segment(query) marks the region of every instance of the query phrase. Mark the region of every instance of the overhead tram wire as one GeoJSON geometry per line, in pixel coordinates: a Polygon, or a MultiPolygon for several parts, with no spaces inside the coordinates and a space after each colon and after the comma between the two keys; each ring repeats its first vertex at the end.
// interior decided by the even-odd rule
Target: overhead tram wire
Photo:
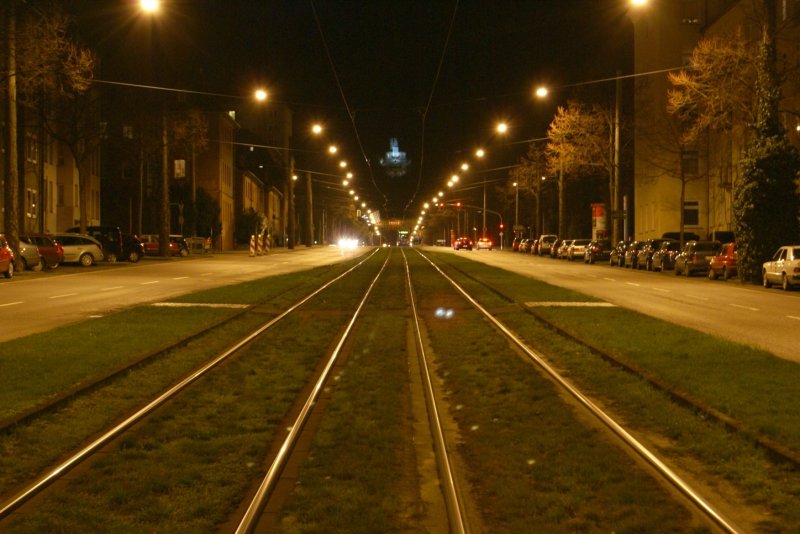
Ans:
{"type": "Polygon", "coordinates": [[[370,160],[367,156],[355,121],[355,115],[349,104],[343,89],[339,76],[323,31],[316,7],[313,0],[310,1],[316,25],[322,41],[330,67],[349,119],[352,125],[357,142],[363,158],[367,166],[372,183],[376,190],[383,196],[384,202],[384,208],[388,210],[388,199],[386,195],[377,184],[375,179],[374,174],[370,160]]]}
{"type": "Polygon", "coordinates": [[[414,193],[405,206],[403,213],[403,219],[409,207],[414,201],[419,192],[423,175],[424,163],[425,135],[425,129],[427,117],[435,92],[444,62],[458,11],[459,5],[459,0],[456,0],[447,34],[434,78],[432,86],[425,108],[422,113],[422,117],[420,145],[420,158],[417,184],[414,193]]]}

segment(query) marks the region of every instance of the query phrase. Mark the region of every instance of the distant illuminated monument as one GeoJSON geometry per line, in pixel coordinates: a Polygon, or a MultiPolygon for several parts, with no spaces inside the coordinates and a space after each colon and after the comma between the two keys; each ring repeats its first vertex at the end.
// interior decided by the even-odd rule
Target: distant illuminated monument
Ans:
{"type": "Polygon", "coordinates": [[[382,166],[386,169],[387,176],[391,178],[399,178],[406,174],[406,169],[410,163],[406,156],[406,153],[399,151],[399,147],[397,138],[390,138],[390,151],[386,153],[385,158],[382,158],[380,162],[382,166]]]}

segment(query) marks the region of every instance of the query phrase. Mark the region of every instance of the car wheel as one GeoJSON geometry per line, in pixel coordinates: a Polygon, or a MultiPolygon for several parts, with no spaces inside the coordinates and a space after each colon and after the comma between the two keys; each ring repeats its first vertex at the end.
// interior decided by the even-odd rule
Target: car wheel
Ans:
{"type": "Polygon", "coordinates": [[[106,261],[110,263],[116,263],[118,260],[117,255],[113,252],[107,252],[105,256],[106,261]]]}
{"type": "Polygon", "coordinates": [[[767,288],[771,288],[771,284],[768,279],[766,271],[762,271],[762,281],[763,287],[767,288]]]}
{"type": "Polygon", "coordinates": [[[21,257],[20,257],[17,263],[16,267],[18,272],[24,272],[27,268],[27,264],[25,258],[21,257]]]}
{"type": "Polygon", "coordinates": [[[94,258],[91,254],[87,253],[84,254],[79,257],[79,262],[81,266],[87,267],[92,266],[94,263],[94,258]]]}
{"type": "Polygon", "coordinates": [[[189,254],[189,250],[185,248],[181,248],[180,251],[180,256],[183,257],[187,257],[189,254]]]}
{"type": "Polygon", "coordinates": [[[59,265],[59,262],[55,262],[55,263],[48,265],[47,266],[48,269],[52,270],[56,269],[59,265]]]}
{"type": "Polygon", "coordinates": [[[716,280],[717,278],[716,272],[711,268],[709,267],[708,271],[707,276],[709,280],[716,280]]]}
{"type": "Polygon", "coordinates": [[[43,270],[45,265],[45,261],[43,257],[39,256],[39,262],[36,266],[32,268],[32,271],[37,272],[39,272],[43,270]]]}
{"type": "Polygon", "coordinates": [[[729,272],[726,267],[723,267],[721,275],[722,279],[725,281],[729,280],[730,276],[729,272]]]}
{"type": "Polygon", "coordinates": [[[141,260],[141,255],[138,251],[134,250],[128,254],[128,261],[132,263],[136,263],[141,260]]]}
{"type": "Polygon", "coordinates": [[[9,262],[8,270],[4,272],[3,275],[5,278],[9,279],[13,277],[14,269],[14,262],[9,262]]]}
{"type": "Polygon", "coordinates": [[[781,285],[783,290],[786,291],[790,291],[791,289],[791,285],[785,273],[782,273],[781,278],[781,285]]]}

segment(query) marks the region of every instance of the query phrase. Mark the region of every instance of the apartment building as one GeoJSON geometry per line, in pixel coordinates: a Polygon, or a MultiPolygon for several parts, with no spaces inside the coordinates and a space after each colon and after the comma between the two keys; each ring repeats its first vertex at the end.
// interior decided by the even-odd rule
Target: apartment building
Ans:
{"type": "MultiPolygon", "coordinates": [[[[681,143],[679,123],[667,111],[668,92],[671,85],[664,70],[686,66],[697,43],[705,37],[738,35],[742,39],[757,42],[762,34],[757,11],[758,0],[652,0],[643,8],[630,12],[634,27],[635,105],[635,158],[634,165],[635,239],[660,237],[663,233],[678,231],[683,217],[685,231],[711,237],[717,232],[733,231],[733,185],[740,175],[747,131],[740,127],[724,133],[714,132],[690,147],[681,143]]],[[[778,15],[779,55],[790,63],[798,57],[800,0],[773,0],[778,15]]],[[[800,87],[787,84],[783,88],[782,108],[797,112],[800,87]]],[[[791,140],[800,147],[800,123],[797,115],[787,112],[782,118],[791,140]]]]}

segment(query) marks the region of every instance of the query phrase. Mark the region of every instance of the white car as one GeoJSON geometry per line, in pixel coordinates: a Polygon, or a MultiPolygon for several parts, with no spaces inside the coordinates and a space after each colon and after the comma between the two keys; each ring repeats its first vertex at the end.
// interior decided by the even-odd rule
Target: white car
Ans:
{"type": "Polygon", "coordinates": [[[800,286],[800,245],[793,245],[780,247],[773,256],[772,260],[763,263],[762,270],[762,279],[764,287],[769,287],[773,284],[780,284],[784,290],[788,291],[793,286],[800,286]]]}
{"type": "Polygon", "coordinates": [[[591,243],[591,239],[575,239],[571,244],[568,249],[567,254],[567,258],[569,261],[573,261],[577,258],[582,260],[585,255],[586,247],[591,243]]]}
{"type": "Polygon", "coordinates": [[[486,249],[491,250],[493,249],[493,242],[488,238],[479,238],[476,244],[476,250],[486,249]]]}
{"type": "Polygon", "coordinates": [[[54,240],[58,243],[62,245],[64,253],[63,263],[78,263],[84,267],[88,267],[104,259],[104,255],[102,246],[99,241],[87,235],[66,233],[60,233],[53,236],[54,240]]]}

